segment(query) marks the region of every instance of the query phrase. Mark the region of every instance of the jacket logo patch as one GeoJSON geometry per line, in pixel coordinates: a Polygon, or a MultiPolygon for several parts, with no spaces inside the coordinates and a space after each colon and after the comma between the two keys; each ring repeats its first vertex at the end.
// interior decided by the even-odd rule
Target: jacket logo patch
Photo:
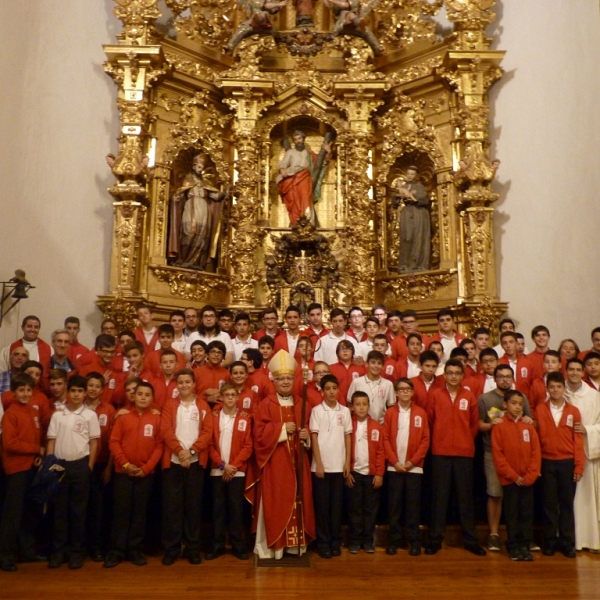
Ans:
{"type": "Polygon", "coordinates": [[[525,429],[523,431],[523,440],[526,442],[530,442],[530,435],[529,430],[525,429]]]}
{"type": "Polygon", "coordinates": [[[469,404],[468,400],[463,398],[464,399],[460,399],[459,405],[459,409],[464,411],[468,410],[468,406],[469,404]]]}
{"type": "Polygon", "coordinates": [[[242,404],[242,408],[245,409],[249,409],[251,406],[251,398],[247,397],[243,399],[242,404]]]}
{"type": "Polygon", "coordinates": [[[179,390],[176,388],[174,388],[172,394],[172,398],[178,398],[179,396],[179,390]]]}
{"type": "Polygon", "coordinates": [[[259,389],[260,388],[256,385],[253,385],[251,388],[253,392],[258,393],[259,389]]]}
{"type": "Polygon", "coordinates": [[[84,431],[84,426],[85,424],[83,419],[77,419],[75,423],[74,424],[73,430],[75,433],[82,434],[84,431]]]}
{"type": "Polygon", "coordinates": [[[521,367],[520,371],[522,379],[523,378],[527,378],[528,376],[528,368],[526,367],[521,367]]]}
{"type": "Polygon", "coordinates": [[[388,375],[392,375],[393,373],[394,368],[393,365],[388,365],[385,369],[385,373],[388,375]]]}
{"type": "Polygon", "coordinates": [[[417,428],[422,428],[422,417],[417,415],[414,419],[414,426],[417,428]]]}
{"type": "Polygon", "coordinates": [[[109,389],[114,390],[116,387],[116,380],[113,378],[109,380],[109,389]]]}
{"type": "Polygon", "coordinates": [[[189,417],[191,421],[199,421],[199,410],[198,412],[197,408],[194,408],[190,413],[189,417]]]}
{"type": "Polygon", "coordinates": [[[380,434],[379,430],[375,429],[371,431],[371,441],[378,442],[379,442],[380,434]]]}
{"type": "Polygon", "coordinates": [[[244,419],[240,419],[238,423],[238,430],[242,432],[245,432],[247,429],[247,421],[244,419]]]}
{"type": "Polygon", "coordinates": [[[567,415],[566,421],[566,425],[569,427],[573,427],[573,415],[571,414],[569,415],[567,415]]]}
{"type": "Polygon", "coordinates": [[[359,377],[359,374],[357,372],[353,372],[352,375],[352,379],[355,379],[359,377]]]}
{"type": "Polygon", "coordinates": [[[154,431],[153,425],[149,424],[148,424],[144,426],[144,437],[152,437],[153,435],[153,429],[154,431]]]}
{"type": "Polygon", "coordinates": [[[34,420],[36,428],[40,429],[40,422],[38,416],[34,416],[34,420]]]}
{"type": "Polygon", "coordinates": [[[99,416],[99,424],[102,428],[103,427],[107,425],[107,415],[105,414],[103,414],[99,416]]]}

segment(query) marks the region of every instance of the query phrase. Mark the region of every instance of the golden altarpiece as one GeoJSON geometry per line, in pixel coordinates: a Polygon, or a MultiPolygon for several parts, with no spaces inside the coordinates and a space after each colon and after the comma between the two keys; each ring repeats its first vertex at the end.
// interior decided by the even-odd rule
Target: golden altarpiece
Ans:
{"type": "Polygon", "coordinates": [[[115,44],[107,45],[105,69],[117,85],[120,132],[118,153],[110,165],[117,181],[109,191],[115,201],[110,290],[97,301],[101,309],[121,325],[131,324],[137,302],[151,303],[161,321],[171,309],[208,304],[245,310],[255,317],[264,306],[321,301],[326,309],[384,302],[388,308],[417,308],[425,331],[433,326],[435,313],[440,307],[453,306],[461,329],[493,324],[507,306],[497,296],[492,218],[497,195],[490,187],[497,166],[489,160],[488,89],[501,75],[502,51],[492,51],[485,30],[494,19],[493,0],[344,0],[289,0],[239,0],[115,0],[115,13],[124,25],[115,44]],[[199,269],[170,259],[174,200],[200,153],[211,163],[214,189],[223,191],[217,222],[211,233],[208,261],[199,269]],[[275,182],[284,137],[299,129],[305,133],[307,145],[317,151],[326,134],[333,143],[316,208],[317,225],[301,218],[293,229],[275,182]],[[400,208],[394,208],[393,194],[413,164],[430,198],[431,248],[428,268],[413,272],[398,272],[400,208]],[[443,7],[452,26],[445,32],[433,18],[443,7]]]}

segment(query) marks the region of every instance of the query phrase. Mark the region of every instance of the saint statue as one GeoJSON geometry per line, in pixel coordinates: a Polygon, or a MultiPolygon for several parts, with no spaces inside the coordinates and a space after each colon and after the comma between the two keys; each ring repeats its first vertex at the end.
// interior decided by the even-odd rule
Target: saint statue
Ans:
{"type": "Polygon", "coordinates": [[[326,173],[327,165],[331,155],[332,137],[331,132],[325,135],[321,150],[318,155],[311,151],[305,144],[305,134],[301,131],[295,130],[292,135],[294,145],[292,148],[287,137],[282,140],[282,144],[286,150],[283,158],[279,164],[279,173],[276,178],[279,192],[285,204],[289,214],[291,226],[294,226],[301,215],[306,215],[312,224],[316,226],[316,216],[313,203],[319,200],[322,182],[326,173]]]}
{"type": "Polygon", "coordinates": [[[333,35],[355,35],[362,38],[372,47],[373,51],[378,55],[381,51],[381,47],[377,39],[373,33],[366,25],[366,19],[378,4],[380,0],[323,0],[324,7],[331,8],[336,20],[333,30],[333,35]]]}
{"type": "Polygon", "coordinates": [[[267,34],[272,32],[273,26],[269,15],[275,15],[286,5],[287,0],[278,1],[260,0],[238,0],[239,8],[245,12],[246,17],[246,21],[242,22],[231,37],[226,47],[226,51],[232,51],[245,38],[256,33],[259,34],[267,34]]]}
{"type": "Polygon", "coordinates": [[[207,154],[201,153],[194,157],[191,172],[185,177],[181,186],[172,197],[170,207],[168,257],[175,258],[174,265],[205,271],[208,264],[214,263],[217,253],[223,202],[228,194],[219,189],[217,180],[216,171],[207,154]]]}
{"type": "Polygon", "coordinates": [[[425,187],[417,180],[418,170],[416,166],[410,166],[407,170],[405,183],[399,182],[397,192],[392,199],[392,205],[396,208],[402,204],[399,217],[400,221],[399,260],[398,269],[400,273],[412,272],[429,269],[431,235],[430,212],[429,213],[430,203],[425,187]]]}

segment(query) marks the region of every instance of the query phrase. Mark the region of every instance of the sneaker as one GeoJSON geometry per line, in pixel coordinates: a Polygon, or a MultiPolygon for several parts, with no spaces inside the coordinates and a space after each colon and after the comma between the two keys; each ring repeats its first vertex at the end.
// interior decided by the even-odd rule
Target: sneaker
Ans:
{"type": "Polygon", "coordinates": [[[531,562],[535,559],[531,553],[527,547],[520,547],[520,552],[522,556],[522,560],[527,562],[531,562]]]}
{"type": "Polygon", "coordinates": [[[50,556],[48,567],[51,569],[56,569],[60,567],[65,561],[65,559],[64,555],[60,554],[54,554],[50,556]]]}
{"type": "Polygon", "coordinates": [[[497,534],[491,534],[488,538],[487,547],[489,551],[500,552],[501,549],[499,535],[497,534]]]}
{"type": "Polygon", "coordinates": [[[352,554],[358,554],[360,550],[360,545],[358,544],[350,544],[349,549],[349,553],[352,554]]]}
{"type": "Polygon", "coordinates": [[[539,545],[534,542],[530,544],[529,545],[529,551],[532,552],[539,552],[541,549],[539,545]]]}
{"type": "Polygon", "coordinates": [[[410,556],[417,556],[421,555],[421,548],[420,544],[416,543],[414,544],[410,544],[409,555],[410,556]]]}
{"type": "Polygon", "coordinates": [[[364,551],[367,553],[374,553],[376,552],[375,545],[372,543],[365,543],[364,546],[364,551]]]}
{"type": "Polygon", "coordinates": [[[109,551],[104,561],[103,566],[105,568],[113,568],[117,566],[122,560],[122,556],[117,552],[113,551],[109,551]]]}
{"type": "Polygon", "coordinates": [[[386,548],[386,554],[392,556],[397,554],[397,548],[395,545],[391,545],[386,548]]]}
{"type": "Polygon", "coordinates": [[[83,564],[83,559],[81,555],[77,554],[73,554],[70,558],[68,564],[68,568],[71,570],[76,570],[82,568],[83,564]]]}
{"type": "Polygon", "coordinates": [[[515,549],[508,550],[508,554],[509,558],[513,561],[521,561],[525,560],[521,552],[518,548],[513,548],[515,549]]]}
{"type": "Polygon", "coordinates": [[[143,566],[147,565],[147,561],[146,559],[140,551],[132,551],[129,556],[129,560],[133,565],[138,566],[143,566]]]}

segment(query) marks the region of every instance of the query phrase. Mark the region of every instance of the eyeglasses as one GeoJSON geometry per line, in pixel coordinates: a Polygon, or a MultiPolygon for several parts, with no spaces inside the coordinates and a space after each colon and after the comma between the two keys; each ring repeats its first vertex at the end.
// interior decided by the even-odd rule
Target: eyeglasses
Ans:
{"type": "Polygon", "coordinates": [[[313,371],[313,374],[316,376],[322,376],[327,375],[331,372],[327,371],[328,372],[322,371],[313,371]]]}
{"type": "Polygon", "coordinates": [[[511,380],[513,379],[513,375],[501,375],[499,374],[495,376],[497,380],[498,379],[502,379],[511,380]]]}
{"type": "Polygon", "coordinates": [[[408,387],[406,388],[399,388],[395,391],[398,393],[409,393],[413,391],[413,389],[408,387]]]}
{"type": "Polygon", "coordinates": [[[294,378],[290,376],[282,376],[275,378],[275,381],[282,382],[289,382],[294,380],[294,378]]]}

